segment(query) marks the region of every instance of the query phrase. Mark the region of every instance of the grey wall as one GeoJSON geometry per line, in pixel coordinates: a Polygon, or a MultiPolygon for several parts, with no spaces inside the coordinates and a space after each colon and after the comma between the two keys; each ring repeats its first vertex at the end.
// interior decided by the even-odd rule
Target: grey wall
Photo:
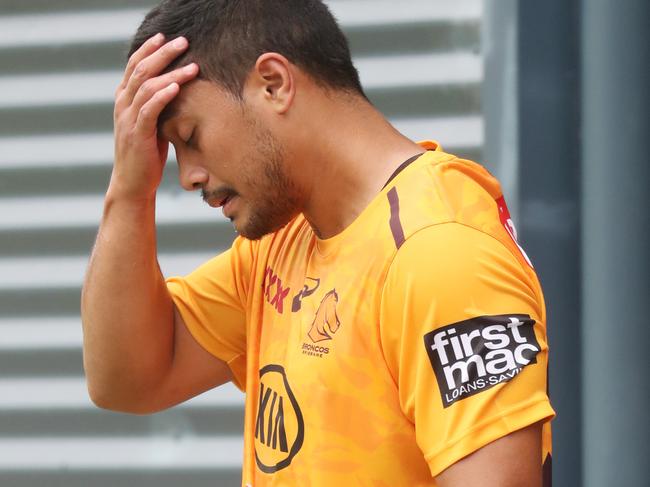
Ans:
{"type": "Polygon", "coordinates": [[[648,258],[650,247],[650,172],[649,168],[650,102],[650,3],[643,0],[614,1],[596,0],[582,2],[583,90],[582,99],[583,121],[581,133],[583,144],[582,213],[584,244],[582,248],[583,289],[583,404],[584,485],[598,487],[648,485],[650,477],[648,401],[650,397],[647,350],[650,340],[650,331],[645,314],[650,294],[650,269],[648,258]]]}

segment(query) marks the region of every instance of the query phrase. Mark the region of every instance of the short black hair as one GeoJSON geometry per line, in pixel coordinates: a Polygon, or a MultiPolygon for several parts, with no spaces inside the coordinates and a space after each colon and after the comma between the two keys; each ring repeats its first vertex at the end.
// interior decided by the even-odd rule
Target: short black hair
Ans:
{"type": "Polygon", "coordinates": [[[200,66],[200,78],[212,81],[220,85],[240,100],[246,78],[259,56],[266,52],[276,52],[283,55],[323,87],[359,94],[365,98],[358,73],[352,62],[348,42],[329,9],[321,0],[164,0],[147,14],[134,37],[129,51],[128,58],[149,38],[160,32],[169,40],[179,36],[185,36],[189,42],[189,50],[171,65],[168,70],[193,62],[200,66]]]}

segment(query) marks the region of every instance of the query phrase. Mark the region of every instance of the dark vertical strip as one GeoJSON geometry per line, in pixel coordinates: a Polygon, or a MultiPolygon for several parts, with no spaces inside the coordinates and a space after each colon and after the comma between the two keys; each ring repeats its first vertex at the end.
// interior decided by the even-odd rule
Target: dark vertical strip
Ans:
{"type": "Polygon", "coordinates": [[[516,223],[520,231],[520,243],[531,258],[542,284],[546,300],[549,349],[549,385],[551,402],[558,415],[553,422],[554,484],[564,486],[582,486],[582,423],[575,418],[583,418],[581,359],[585,349],[581,337],[581,191],[581,97],[580,0],[548,0],[544,2],[518,2],[518,65],[519,217],[516,223]]]}
{"type": "Polygon", "coordinates": [[[552,458],[550,454],[548,454],[544,462],[542,475],[543,481],[543,487],[552,487],[552,458]]]}
{"type": "Polygon", "coordinates": [[[404,242],[405,241],[404,234],[400,219],[399,197],[398,196],[397,190],[394,186],[387,194],[390,206],[391,213],[390,220],[390,228],[397,248],[399,249],[404,242]]]}

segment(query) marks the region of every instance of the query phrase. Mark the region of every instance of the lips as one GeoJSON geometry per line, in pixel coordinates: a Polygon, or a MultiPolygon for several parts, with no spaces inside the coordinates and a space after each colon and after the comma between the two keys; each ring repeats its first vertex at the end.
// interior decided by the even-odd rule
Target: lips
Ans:
{"type": "Polygon", "coordinates": [[[232,219],[230,216],[234,210],[233,204],[239,195],[232,187],[221,186],[220,188],[212,191],[207,191],[202,189],[201,194],[202,198],[206,204],[213,208],[221,208],[225,216],[232,219]]]}
{"type": "Polygon", "coordinates": [[[206,201],[206,202],[210,207],[215,208],[219,208],[226,204],[228,197],[221,199],[216,199],[212,198],[206,201]]]}
{"type": "Polygon", "coordinates": [[[228,196],[223,203],[222,211],[224,215],[228,218],[232,220],[232,214],[234,201],[238,198],[235,196],[228,196]]]}
{"type": "Polygon", "coordinates": [[[217,208],[225,206],[227,203],[231,198],[231,196],[227,196],[219,201],[216,206],[217,208]]]}
{"type": "Polygon", "coordinates": [[[228,201],[235,196],[231,194],[225,195],[217,195],[210,197],[204,197],[204,201],[210,206],[214,208],[219,208],[226,205],[228,201]]]}

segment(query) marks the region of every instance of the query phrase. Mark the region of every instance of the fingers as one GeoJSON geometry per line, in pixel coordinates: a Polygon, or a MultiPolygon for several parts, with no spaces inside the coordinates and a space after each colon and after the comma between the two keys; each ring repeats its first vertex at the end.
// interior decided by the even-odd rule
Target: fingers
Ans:
{"type": "Polygon", "coordinates": [[[159,33],[150,38],[135,52],[131,56],[127,64],[123,78],[117,90],[122,90],[126,88],[127,84],[138,64],[141,61],[160,48],[164,43],[165,39],[163,33],[159,33]]]}
{"type": "Polygon", "coordinates": [[[179,37],[161,47],[158,48],[150,54],[137,62],[136,66],[129,78],[125,88],[120,96],[125,106],[131,104],[137,92],[145,81],[157,76],[177,57],[188,48],[188,42],[184,37],[179,37]]]}
{"type": "Polygon", "coordinates": [[[157,92],[167,87],[172,83],[176,83],[181,85],[196,77],[199,71],[198,66],[194,62],[183,67],[157,77],[148,79],[140,87],[131,105],[133,111],[136,112],[142,108],[157,92]]]}
{"type": "Polygon", "coordinates": [[[152,137],[157,134],[157,124],[159,115],[163,110],[179,92],[180,88],[178,83],[173,82],[166,87],[156,92],[142,107],[139,111],[135,127],[135,131],[144,138],[152,137]]]}
{"type": "Polygon", "coordinates": [[[180,84],[188,81],[197,75],[199,67],[195,64],[176,69],[169,73],[160,74],[175,59],[188,48],[187,39],[179,38],[167,43],[161,34],[147,40],[131,57],[125,69],[124,77],[116,92],[116,100],[114,113],[115,135],[115,164],[111,182],[112,188],[117,188],[122,195],[140,198],[142,194],[155,194],[162,177],[162,170],[167,156],[168,144],[158,137],[157,127],[160,114],[164,109],[180,92],[180,84]],[[133,105],[137,96],[137,106],[133,105]]]}

